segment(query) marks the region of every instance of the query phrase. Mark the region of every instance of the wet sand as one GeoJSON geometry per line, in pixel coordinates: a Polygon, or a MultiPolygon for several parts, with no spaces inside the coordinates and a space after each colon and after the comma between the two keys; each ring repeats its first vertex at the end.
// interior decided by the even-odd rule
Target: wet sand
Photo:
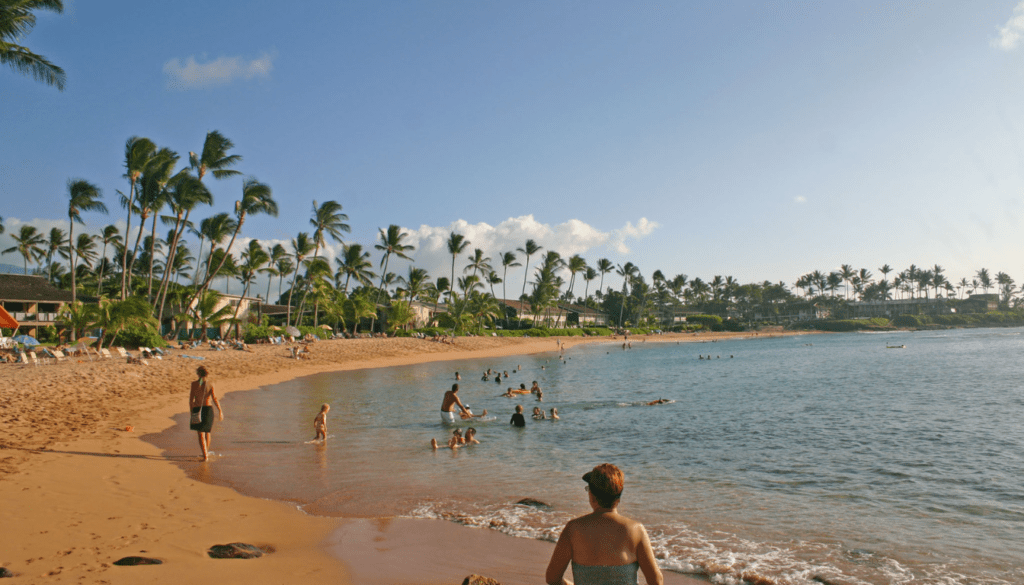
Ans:
{"type": "MultiPolygon", "coordinates": [[[[172,357],[135,366],[120,359],[72,358],[66,362],[40,366],[0,364],[6,382],[0,390],[0,525],[4,526],[4,546],[0,548],[0,565],[31,582],[181,583],[201,577],[221,583],[289,583],[312,577],[345,583],[458,583],[470,572],[490,576],[506,584],[543,582],[543,572],[553,544],[510,537],[494,532],[432,520],[323,518],[305,515],[290,504],[243,496],[229,489],[190,479],[181,464],[201,478],[204,463],[165,456],[144,438],[178,424],[187,408],[188,386],[198,365],[206,365],[219,394],[242,391],[316,373],[427,362],[558,351],[555,338],[459,338],[455,346],[408,338],[322,341],[311,345],[312,360],[293,360],[286,346],[252,345],[252,351],[172,350],[172,357]],[[274,546],[275,552],[255,561],[212,560],[205,553],[210,546],[230,542],[274,546]],[[148,556],[165,561],[159,566],[118,567],[111,562],[126,556],[148,556]]],[[[698,341],[751,336],[745,333],[649,336],[648,342],[698,341]]],[[[620,338],[560,338],[566,347],[593,342],[623,343],[620,338]]],[[[666,573],[666,583],[693,583],[692,578],[666,573]]],[[[196,443],[195,435],[182,425],[183,439],[196,443]]],[[[219,439],[214,428],[214,450],[219,439]]]]}

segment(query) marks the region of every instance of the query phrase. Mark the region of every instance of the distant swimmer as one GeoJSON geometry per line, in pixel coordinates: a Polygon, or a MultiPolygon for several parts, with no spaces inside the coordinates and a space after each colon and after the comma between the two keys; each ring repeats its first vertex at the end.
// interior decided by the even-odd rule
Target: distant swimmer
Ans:
{"type": "Polygon", "coordinates": [[[558,408],[551,408],[549,419],[554,420],[559,420],[560,418],[558,414],[557,409],[558,408]]]}
{"type": "Polygon", "coordinates": [[[647,405],[651,406],[655,405],[666,404],[671,402],[670,400],[662,398],[647,403],[647,405]]]}
{"type": "Polygon", "coordinates": [[[455,379],[460,382],[461,378],[460,374],[457,370],[455,373],[455,379]]]}
{"type": "Polygon", "coordinates": [[[525,418],[523,414],[523,409],[522,405],[517,405],[515,411],[510,420],[509,424],[513,425],[517,427],[525,427],[526,425],[525,418]]]}
{"type": "Polygon", "coordinates": [[[495,380],[496,384],[500,386],[502,382],[502,379],[500,375],[496,375],[495,378],[495,380]]]}
{"type": "Polygon", "coordinates": [[[546,417],[545,412],[538,407],[534,407],[532,414],[532,418],[535,420],[544,420],[546,417]]]}
{"type": "Polygon", "coordinates": [[[541,388],[539,387],[538,382],[534,380],[531,387],[530,392],[534,393],[538,393],[541,392],[541,388]]]}

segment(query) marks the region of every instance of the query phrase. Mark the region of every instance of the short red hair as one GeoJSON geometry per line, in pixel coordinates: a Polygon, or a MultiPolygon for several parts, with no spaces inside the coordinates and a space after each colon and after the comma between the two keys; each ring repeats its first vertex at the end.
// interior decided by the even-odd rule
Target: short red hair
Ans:
{"type": "Polygon", "coordinates": [[[599,505],[605,508],[610,508],[621,496],[624,485],[624,473],[614,464],[606,463],[597,466],[583,476],[583,480],[588,483],[590,493],[594,495],[599,505]]]}

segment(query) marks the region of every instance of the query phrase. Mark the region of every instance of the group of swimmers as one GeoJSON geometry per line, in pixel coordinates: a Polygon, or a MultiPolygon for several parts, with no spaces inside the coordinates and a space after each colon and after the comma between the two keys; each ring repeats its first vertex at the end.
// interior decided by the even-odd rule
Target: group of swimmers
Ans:
{"type": "MultiPolygon", "coordinates": [[[[453,450],[473,444],[478,444],[481,442],[475,438],[477,433],[476,428],[469,427],[463,436],[460,429],[454,429],[452,436],[447,443],[447,447],[453,450]]],[[[436,439],[431,438],[431,447],[436,451],[440,446],[436,439]]]]}

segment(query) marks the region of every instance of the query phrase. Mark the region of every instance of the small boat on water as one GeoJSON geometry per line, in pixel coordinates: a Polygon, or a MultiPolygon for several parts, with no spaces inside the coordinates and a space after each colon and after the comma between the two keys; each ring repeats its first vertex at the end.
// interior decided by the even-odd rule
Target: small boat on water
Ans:
{"type": "Polygon", "coordinates": [[[905,349],[907,345],[887,345],[886,348],[891,349],[905,349]]]}

